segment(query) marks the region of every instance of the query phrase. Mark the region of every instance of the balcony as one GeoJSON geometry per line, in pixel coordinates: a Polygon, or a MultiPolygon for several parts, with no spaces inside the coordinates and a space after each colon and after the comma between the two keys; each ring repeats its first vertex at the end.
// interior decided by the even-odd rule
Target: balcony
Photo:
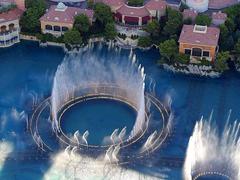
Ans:
{"type": "Polygon", "coordinates": [[[0,47],[8,47],[13,45],[14,44],[19,42],[20,41],[19,38],[19,33],[18,29],[12,29],[11,31],[7,31],[3,32],[0,33],[0,47]]]}

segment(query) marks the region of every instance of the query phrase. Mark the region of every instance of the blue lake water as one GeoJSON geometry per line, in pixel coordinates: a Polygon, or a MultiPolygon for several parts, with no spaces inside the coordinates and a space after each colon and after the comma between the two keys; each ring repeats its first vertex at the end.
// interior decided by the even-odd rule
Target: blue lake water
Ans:
{"type": "MultiPolygon", "coordinates": [[[[0,49],[0,136],[1,142],[7,142],[12,145],[11,152],[6,155],[6,160],[0,160],[0,179],[42,179],[44,174],[51,166],[51,160],[38,150],[29,132],[26,131],[26,123],[19,117],[22,111],[30,114],[32,110],[31,104],[34,96],[37,99],[43,99],[51,94],[52,80],[57,67],[62,61],[65,55],[61,48],[54,47],[42,48],[36,43],[30,42],[23,42],[13,47],[5,49],[0,49]]],[[[145,67],[145,71],[149,79],[153,79],[156,83],[155,89],[157,97],[162,100],[168,95],[172,97],[172,109],[174,113],[173,129],[171,135],[163,146],[154,157],[149,159],[151,167],[148,162],[133,168],[134,169],[148,174],[165,174],[170,179],[180,179],[182,170],[182,167],[165,167],[159,162],[161,157],[167,157],[184,159],[189,138],[192,133],[196,121],[200,119],[202,115],[208,117],[213,109],[213,118],[216,122],[216,126],[222,129],[225,123],[229,110],[232,109],[231,122],[240,117],[239,99],[240,95],[240,74],[233,71],[226,72],[221,78],[215,79],[197,77],[171,73],[159,68],[156,63],[159,58],[158,50],[153,50],[148,51],[134,50],[137,60],[145,67]]],[[[95,131],[102,121],[110,121],[111,119],[104,119],[105,114],[111,117],[119,111],[126,115],[117,117],[117,120],[124,119],[123,126],[132,126],[132,113],[126,112],[127,110],[120,107],[114,112],[105,113],[110,107],[97,104],[91,104],[97,109],[102,112],[92,112],[99,114],[99,123],[91,123],[95,131]]],[[[120,55],[112,49],[110,52],[106,46],[97,45],[92,51],[92,55],[98,58],[105,58],[110,61],[114,58],[120,61],[127,61],[130,51],[128,50],[121,50],[120,55]]],[[[110,129],[120,125],[119,122],[115,124],[108,124],[110,129]]],[[[78,124],[75,129],[65,126],[67,131],[73,131],[77,129],[78,124]]],[[[83,113],[90,111],[88,106],[82,109],[83,113]]],[[[98,142],[103,138],[95,139],[92,135],[92,141],[98,142]]],[[[73,116],[75,119],[79,111],[74,115],[70,113],[65,116],[73,116]]],[[[91,122],[93,117],[86,117],[91,122]]],[[[90,125],[88,123],[84,123],[86,128],[90,125]]],[[[89,114],[84,114],[87,116],[91,115],[91,111],[89,114]]],[[[3,152],[8,150],[0,150],[3,152]]]]}

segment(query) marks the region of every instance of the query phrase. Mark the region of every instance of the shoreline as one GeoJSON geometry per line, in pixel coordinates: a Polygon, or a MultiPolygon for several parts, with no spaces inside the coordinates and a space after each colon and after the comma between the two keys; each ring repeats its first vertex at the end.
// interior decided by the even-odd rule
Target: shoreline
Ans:
{"type": "Polygon", "coordinates": [[[179,73],[187,75],[194,75],[202,77],[219,78],[222,74],[222,73],[215,71],[211,66],[201,65],[190,64],[186,65],[182,64],[178,64],[178,69],[176,66],[167,64],[163,64],[161,65],[164,70],[170,71],[174,73],[179,73]]]}
{"type": "MultiPolygon", "coordinates": [[[[109,46],[113,46],[115,45],[120,48],[122,48],[128,50],[134,49],[138,49],[142,51],[147,51],[154,47],[154,48],[158,48],[159,47],[154,44],[150,47],[144,48],[136,46],[137,47],[128,47],[122,46],[118,44],[117,40],[110,41],[106,41],[103,37],[99,37],[91,38],[89,39],[87,44],[86,44],[82,47],[75,47],[70,50],[68,49],[64,43],[48,42],[50,41],[48,41],[44,43],[37,39],[36,36],[26,35],[20,34],[20,40],[24,40],[29,41],[38,42],[40,47],[46,47],[50,46],[61,47],[65,53],[75,53],[79,52],[79,48],[81,48],[85,51],[87,47],[91,47],[92,42],[93,43],[102,42],[109,46]]],[[[211,66],[192,64],[177,64],[178,67],[164,63],[164,64],[159,65],[165,70],[174,73],[179,73],[187,75],[195,75],[201,77],[219,78],[223,73],[218,72],[213,70],[211,66]]],[[[240,73],[240,68],[236,70],[240,73]]]]}

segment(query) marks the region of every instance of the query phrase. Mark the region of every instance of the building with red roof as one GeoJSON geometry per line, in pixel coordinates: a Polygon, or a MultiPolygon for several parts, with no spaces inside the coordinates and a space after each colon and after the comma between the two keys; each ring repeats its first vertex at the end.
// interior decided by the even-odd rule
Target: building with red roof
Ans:
{"type": "Polygon", "coordinates": [[[73,28],[75,18],[77,15],[84,14],[88,17],[91,23],[92,23],[93,19],[93,10],[83,9],[75,7],[69,7],[64,4],[60,2],[57,6],[51,6],[49,10],[40,18],[41,25],[41,29],[43,33],[48,33],[52,34],[56,36],[60,36],[64,34],[64,32],[68,31],[68,30],[73,28]]]}
{"type": "Polygon", "coordinates": [[[148,1],[145,5],[145,6],[148,10],[150,13],[152,18],[157,18],[158,20],[163,16],[165,15],[167,6],[167,2],[163,0],[152,0],[148,1]]]}
{"type": "Polygon", "coordinates": [[[148,23],[147,22],[151,19],[150,13],[145,6],[139,7],[135,7],[129,6],[125,4],[118,9],[117,8],[116,14],[115,16],[117,21],[124,24],[131,25],[141,26],[148,23]]]}
{"type": "Polygon", "coordinates": [[[181,14],[183,14],[183,18],[184,20],[191,19],[193,21],[195,21],[196,17],[197,17],[198,13],[196,10],[192,9],[184,9],[183,13],[181,14]]]}
{"type": "Polygon", "coordinates": [[[191,58],[195,58],[202,59],[204,58],[212,62],[215,58],[216,54],[218,50],[218,44],[220,32],[219,28],[195,25],[196,26],[190,25],[184,25],[179,39],[179,51],[180,53],[190,55],[191,58]]]}
{"type": "Polygon", "coordinates": [[[213,12],[212,15],[212,24],[218,26],[222,24],[224,24],[227,19],[227,14],[220,11],[218,12],[213,12]]]}
{"type": "Polygon", "coordinates": [[[24,0],[1,0],[0,3],[0,47],[8,47],[20,41],[19,34],[20,31],[19,20],[25,9],[24,0]],[[1,7],[4,9],[8,9],[1,12],[1,7]],[[11,5],[16,5],[16,7],[11,5]]]}
{"type": "Polygon", "coordinates": [[[166,12],[167,4],[165,0],[150,0],[140,7],[136,7],[127,5],[127,1],[123,0],[99,0],[103,3],[111,7],[112,11],[115,16],[116,21],[122,24],[123,25],[128,25],[141,26],[146,24],[151,20],[154,18],[159,19],[163,16],[164,16],[166,12]]]}

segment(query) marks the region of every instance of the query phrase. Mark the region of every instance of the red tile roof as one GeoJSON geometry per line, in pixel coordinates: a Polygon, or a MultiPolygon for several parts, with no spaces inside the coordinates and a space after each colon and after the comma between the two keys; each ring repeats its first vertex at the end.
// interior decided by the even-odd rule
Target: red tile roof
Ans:
{"type": "Polygon", "coordinates": [[[189,18],[194,19],[196,18],[198,14],[196,10],[190,9],[184,9],[183,14],[183,18],[185,19],[189,18]]]}
{"type": "Polygon", "coordinates": [[[148,11],[146,7],[142,6],[143,7],[135,7],[129,6],[125,4],[122,6],[118,9],[117,8],[117,13],[119,13],[126,16],[133,17],[141,17],[150,16],[150,12],[148,11]]]}
{"type": "Polygon", "coordinates": [[[205,33],[203,32],[194,32],[194,27],[196,26],[190,25],[184,25],[179,39],[179,43],[183,43],[199,45],[212,46],[217,46],[218,44],[219,37],[220,33],[220,31],[218,28],[214,27],[207,27],[207,29],[205,33]]]}
{"type": "Polygon", "coordinates": [[[226,13],[222,13],[220,10],[219,12],[215,13],[217,12],[213,12],[212,15],[212,19],[219,20],[226,20],[227,18],[227,14],[226,13]]]}
{"type": "Polygon", "coordinates": [[[148,1],[145,5],[146,8],[150,10],[165,10],[167,6],[167,5],[166,1],[162,0],[152,0],[148,1]]]}
{"type": "Polygon", "coordinates": [[[67,8],[63,10],[59,10],[58,11],[57,6],[51,6],[49,10],[47,11],[45,15],[40,18],[41,21],[52,22],[66,23],[73,24],[74,22],[74,18],[75,16],[80,14],[84,14],[88,16],[91,21],[93,17],[93,12],[92,10],[84,9],[74,7],[70,7],[64,6],[67,8]]]}
{"type": "Polygon", "coordinates": [[[6,12],[0,13],[0,23],[4,23],[4,22],[16,20],[20,18],[20,17],[23,13],[23,11],[17,8],[10,10],[6,12]]]}

